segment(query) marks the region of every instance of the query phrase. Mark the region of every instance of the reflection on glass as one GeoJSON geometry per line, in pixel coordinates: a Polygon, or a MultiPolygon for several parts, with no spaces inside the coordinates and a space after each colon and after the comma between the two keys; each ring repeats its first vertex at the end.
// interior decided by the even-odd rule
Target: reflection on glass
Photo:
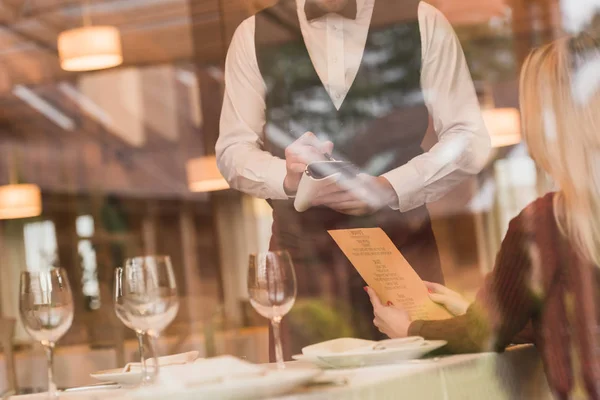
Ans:
{"type": "Polygon", "coordinates": [[[29,271],[41,271],[49,265],[54,265],[57,251],[57,238],[55,224],[49,220],[24,223],[23,231],[24,237],[26,264],[29,271]]]}

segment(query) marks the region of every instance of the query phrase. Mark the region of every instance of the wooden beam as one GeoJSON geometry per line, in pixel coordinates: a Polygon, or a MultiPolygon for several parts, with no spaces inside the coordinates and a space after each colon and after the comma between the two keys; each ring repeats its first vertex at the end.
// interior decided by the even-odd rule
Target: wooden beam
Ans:
{"type": "Polygon", "coordinates": [[[40,49],[54,56],[58,56],[58,51],[56,46],[47,43],[29,34],[11,26],[11,25],[3,20],[0,24],[0,28],[5,30],[25,41],[33,44],[40,49]]]}

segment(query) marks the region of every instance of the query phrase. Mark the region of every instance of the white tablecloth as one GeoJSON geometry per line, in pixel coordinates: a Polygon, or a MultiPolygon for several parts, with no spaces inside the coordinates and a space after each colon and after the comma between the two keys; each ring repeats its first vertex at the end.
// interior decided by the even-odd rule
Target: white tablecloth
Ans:
{"type": "MultiPolygon", "coordinates": [[[[55,364],[54,371],[56,383],[60,387],[71,387],[91,384],[97,382],[88,375],[101,370],[117,368],[115,349],[92,349],[84,345],[74,346],[58,347],[55,356],[55,364]]],[[[268,361],[268,329],[264,327],[256,327],[237,330],[222,331],[215,334],[215,344],[218,354],[232,354],[239,357],[245,356],[248,361],[260,363],[268,361]]],[[[45,387],[47,378],[46,362],[45,355],[41,346],[37,344],[32,349],[16,353],[16,369],[18,385],[23,388],[36,388],[45,387]]],[[[200,357],[205,357],[205,339],[203,335],[195,334],[188,336],[177,345],[177,352],[183,352],[195,350],[200,351],[200,357]]],[[[129,340],[124,345],[126,362],[138,360],[134,357],[138,349],[137,341],[129,340]]],[[[0,352],[0,395],[9,388],[5,379],[6,375],[4,357],[0,352]]],[[[163,350],[177,340],[171,337],[160,338],[161,354],[167,354],[163,350]]]]}
{"type": "MultiPolygon", "coordinates": [[[[359,400],[438,399],[442,400],[517,399],[550,399],[551,397],[542,366],[536,350],[533,346],[520,346],[502,354],[488,353],[452,356],[426,360],[418,360],[401,364],[354,369],[325,371],[329,377],[342,377],[347,378],[348,384],[302,389],[277,399],[280,400],[343,400],[359,400]]],[[[61,400],[102,400],[126,395],[127,391],[119,389],[115,390],[75,393],[61,395],[61,400]]],[[[44,395],[15,396],[13,400],[32,400],[45,399],[44,395]]],[[[296,362],[287,364],[289,368],[307,368],[307,364],[296,362]]]]}
{"type": "Polygon", "coordinates": [[[488,353],[448,356],[437,359],[421,360],[403,364],[349,370],[327,371],[328,374],[348,377],[349,385],[306,390],[280,398],[280,400],[309,400],[340,399],[359,400],[438,399],[442,400],[519,399],[550,399],[551,395],[537,350],[532,346],[518,346],[502,354],[488,353]]]}

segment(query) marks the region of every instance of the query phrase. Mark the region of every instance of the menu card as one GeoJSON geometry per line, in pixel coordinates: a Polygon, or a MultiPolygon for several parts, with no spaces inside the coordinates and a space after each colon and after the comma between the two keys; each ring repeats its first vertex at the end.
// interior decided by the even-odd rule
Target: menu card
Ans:
{"type": "Polygon", "coordinates": [[[384,305],[390,300],[395,306],[399,306],[406,310],[412,320],[435,320],[451,318],[451,314],[442,306],[435,303],[429,298],[427,287],[384,231],[380,228],[363,228],[359,229],[333,230],[328,232],[365,281],[378,295],[384,305]]]}

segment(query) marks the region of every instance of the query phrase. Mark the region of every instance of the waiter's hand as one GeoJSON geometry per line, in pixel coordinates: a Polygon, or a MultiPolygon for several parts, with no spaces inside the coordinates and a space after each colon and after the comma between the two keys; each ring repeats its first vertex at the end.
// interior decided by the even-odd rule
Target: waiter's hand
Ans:
{"type": "Polygon", "coordinates": [[[360,174],[356,179],[343,181],[330,184],[322,189],[312,203],[313,206],[317,206],[322,205],[344,214],[357,216],[370,215],[382,208],[390,205],[397,204],[398,200],[397,194],[388,180],[383,177],[375,177],[365,174],[360,174]]]}
{"type": "Polygon", "coordinates": [[[284,189],[288,195],[294,195],[297,191],[299,183],[307,165],[312,162],[326,160],[325,154],[331,154],[333,150],[333,143],[329,141],[321,141],[311,132],[307,132],[285,149],[285,153],[287,174],[284,180],[284,189]]]}

